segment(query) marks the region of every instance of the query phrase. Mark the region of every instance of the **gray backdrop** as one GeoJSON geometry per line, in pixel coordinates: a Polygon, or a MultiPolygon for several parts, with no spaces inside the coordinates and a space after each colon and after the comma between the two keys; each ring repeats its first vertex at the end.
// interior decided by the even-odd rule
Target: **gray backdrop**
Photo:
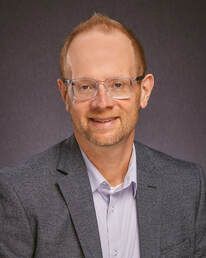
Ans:
{"type": "Polygon", "coordinates": [[[137,129],[136,138],[148,145],[179,158],[201,163],[206,169],[206,106],[205,63],[206,57],[205,50],[206,42],[205,27],[206,23],[205,12],[205,0],[194,1],[186,0],[129,0],[125,1],[67,0],[33,0],[22,1],[0,0],[0,29],[1,33],[0,48],[0,81],[1,85],[0,98],[0,134],[1,138],[0,151],[0,167],[8,165],[15,165],[25,160],[30,156],[65,138],[72,132],[71,125],[60,98],[56,85],[56,80],[59,76],[58,63],[58,57],[60,48],[64,39],[72,27],[95,12],[101,12],[121,21],[134,30],[144,45],[149,66],[149,71],[154,73],[156,79],[155,88],[148,108],[142,111],[140,122],[137,129]]]}

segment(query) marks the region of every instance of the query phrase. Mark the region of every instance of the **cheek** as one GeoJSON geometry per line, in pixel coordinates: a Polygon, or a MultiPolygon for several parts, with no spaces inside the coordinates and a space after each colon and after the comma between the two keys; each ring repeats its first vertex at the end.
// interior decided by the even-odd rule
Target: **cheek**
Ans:
{"type": "Polygon", "coordinates": [[[81,106],[77,105],[79,104],[73,104],[72,102],[70,106],[70,110],[69,112],[73,121],[74,122],[78,123],[82,123],[84,120],[85,122],[85,120],[87,116],[87,112],[85,107],[81,106]]]}
{"type": "Polygon", "coordinates": [[[71,100],[68,93],[67,92],[65,103],[66,111],[70,113],[71,113],[71,109],[72,105],[71,100]]]}
{"type": "Polygon", "coordinates": [[[139,111],[140,107],[140,95],[138,94],[134,96],[135,97],[131,99],[127,108],[127,110],[128,116],[135,114],[139,111]]]}
{"type": "Polygon", "coordinates": [[[140,95],[136,96],[127,108],[125,112],[125,118],[128,122],[129,123],[133,123],[138,119],[140,107],[139,96],[140,95]]]}

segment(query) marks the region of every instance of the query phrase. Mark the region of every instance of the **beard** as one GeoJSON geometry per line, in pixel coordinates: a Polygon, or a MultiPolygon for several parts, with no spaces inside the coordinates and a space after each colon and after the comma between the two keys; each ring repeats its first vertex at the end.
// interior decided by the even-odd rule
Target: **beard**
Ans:
{"type": "Polygon", "coordinates": [[[72,118],[74,130],[75,135],[81,140],[81,139],[85,139],[96,146],[103,147],[116,145],[122,142],[132,136],[134,137],[135,127],[137,123],[138,119],[138,111],[134,112],[133,112],[132,116],[124,116],[123,118],[119,118],[118,125],[115,125],[114,129],[108,130],[96,130],[90,126],[89,127],[88,121],[74,121],[72,118]]]}
{"type": "Polygon", "coordinates": [[[115,131],[117,132],[111,133],[108,135],[98,133],[94,133],[89,131],[84,131],[83,133],[87,140],[95,145],[103,147],[116,145],[123,141],[125,139],[129,137],[134,130],[134,128],[130,128],[126,126],[125,127],[117,128],[119,129],[115,131]]]}

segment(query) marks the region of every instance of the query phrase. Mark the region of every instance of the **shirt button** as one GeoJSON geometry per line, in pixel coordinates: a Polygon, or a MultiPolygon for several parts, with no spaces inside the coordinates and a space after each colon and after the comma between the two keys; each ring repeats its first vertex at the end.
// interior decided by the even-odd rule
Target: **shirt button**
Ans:
{"type": "Polygon", "coordinates": [[[115,258],[118,254],[118,251],[119,250],[115,249],[113,251],[113,255],[115,258]]]}

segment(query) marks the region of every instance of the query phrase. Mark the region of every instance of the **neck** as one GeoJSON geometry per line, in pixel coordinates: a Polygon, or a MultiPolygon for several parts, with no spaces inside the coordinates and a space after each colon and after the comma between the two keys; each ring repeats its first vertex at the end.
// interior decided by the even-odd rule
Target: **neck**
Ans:
{"type": "Polygon", "coordinates": [[[88,158],[95,166],[104,177],[108,181],[111,186],[115,186],[121,184],[123,181],[128,169],[129,163],[131,157],[134,138],[134,135],[126,140],[114,145],[110,146],[98,146],[90,142],[86,142],[82,141],[75,135],[78,142],[80,146],[87,156],[88,158]]]}

